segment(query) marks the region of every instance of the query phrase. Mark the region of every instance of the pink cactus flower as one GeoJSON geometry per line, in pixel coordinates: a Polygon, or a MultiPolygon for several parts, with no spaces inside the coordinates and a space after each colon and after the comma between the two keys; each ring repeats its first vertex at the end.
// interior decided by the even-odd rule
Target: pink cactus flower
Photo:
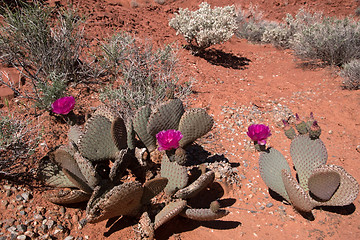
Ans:
{"type": "Polygon", "coordinates": [[[266,143],[266,139],[271,136],[271,133],[269,127],[263,124],[254,124],[250,126],[249,125],[247,135],[254,141],[258,143],[260,145],[265,145],[266,143]]]}
{"type": "Polygon", "coordinates": [[[57,114],[67,115],[71,110],[73,110],[75,104],[75,100],[73,96],[66,96],[68,97],[63,97],[59,99],[58,99],[50,106],[52,107],[52,111],[57,114]]]}
{"type": "Polygon", "coordinates": [[[180,131],[174,130],[175,129],[171,129],[167,130],[164,130],[156,134],[156,136],[159,146],[158,150],[160,151],[165,150],[177,149],[179,146],[179,142],[183,137],[183,136],[180,131]]]}

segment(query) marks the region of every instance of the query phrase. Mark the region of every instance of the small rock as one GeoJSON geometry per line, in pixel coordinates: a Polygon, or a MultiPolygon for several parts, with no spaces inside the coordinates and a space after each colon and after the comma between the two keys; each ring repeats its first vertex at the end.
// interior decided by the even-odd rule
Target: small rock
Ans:
{"type": "Polygon", "coordinates": [[[32,197],[32,196],[29,192],[25,192],[21,194],[21,196],[25,202],[29,201],[32,197]]]}
{"type": "Polygon", "coordinates": [[[50,229],[54,226],[55,222],[52,220],[48,220],[46,223],[47,227],[50,229]]]}
{"type": "Polygon", "coordinates": [[[279,209],[284,211],[285,209],[286,211],[286,207],[282,205],[281,206],[280,204],[279,209]]]}
{"type": "Polygon", "coordinates": [[[25,235],[19,235],[19,237],[18,235],[16,239],[21,240],[25,240],[29,238],[25,235]]]}
{"type": "Polygon", "coordinates": [[[16,227],[12,226],[6,229],[8,232],[16,234],[17,233],[16,230],[17,230],[16,227]]]}
{"type": "Polygon", "coordinates": [[[74,237],[70,235],[68,236],[63,240],[73,240],[74,238],[74,237]]]}
{"type": "Polygon", "coordinates": [[[266,206],[267,208],[271,208],[273,205],[273,203],[267,203],[266,206]]]}
{"type": "Polygon", "coordinates": [[[23,211],[18,212],[21,214],[19,215],[25,216],[27,213],[26,212],[22,210],[23,211]]]}
{"type": "Polygon", "coordinates": [[[7,189],[9,190],[6,190],[6,196],[9,197],[13,194],[12,193],[11,190],[7,189]]]}
{"type": "Polygon", "coordinates": [[[13,225],[14,224],[16,220],[14,218],[10,218],[5,220],[8,225],[13,225]]]}
{"type": "Polygon", "coordinates": [[[6,200],[2,200],[1,203],[5,208],[8,206],[9,202],[6,200]]]}
{"type": "Polygon", "coordinates": [[[31,231],[27,231],[23,234],[29,237],[31,239],[33,239],[35,237],[35,233],[31,231]]]}
{"type": "Polygon", "coordinates": [[[10,190],[12,186],[13,185],[3,185],[4,190],[10,190]]]}
{"type": "Polygon", "coordinates": [[[18,231],[22,233],[27,231],[27,226],[24,224],[18,224],[20,225],[16,225],[18,226],[16,227],[18,231]]]}
{"type": "Polygon", "coordinates": [[[86,225],[87,221],[85,218],[83,220],[82,218],[79,222],[79,229],[81,229],[86,225]]]}
{"type": "Polygon", "coordinates": [[[25,199],[20,195],[16,195],[16,199],[15,197],[16,201],[22,201],[25,199]]]}
{"type": "Polygon", "coordinates": [[[44,217],[40,214],[35,214],[34,217],[35,220],[40,221],[44,219],[44,217]]]}
{"type": "Polygon", "coordinates": [[[61,206],[59,212],[60,210],[60,212],[62,215],[65,214],[66,210],[65,207],[61,206]]]}
{"type": "Polygon", "coordinates": [[[78,222],[79,220],[79,216],[77,215],[73,215],[72,220],[74,222],[78,222]]]}
{"type": "Polygon", "coordinates": [[[356,149],[360,154],[360,146],[359,144],[356,148],[356,149]]]}

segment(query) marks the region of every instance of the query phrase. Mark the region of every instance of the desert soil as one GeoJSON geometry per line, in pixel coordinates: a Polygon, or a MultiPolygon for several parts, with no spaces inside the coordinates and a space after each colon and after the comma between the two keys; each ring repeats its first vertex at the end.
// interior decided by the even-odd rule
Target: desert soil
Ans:
{"type": "MultiPolygon", "coordinates": [[[[277,149],[289,159],[289,140],[283,135],[280,120],[296,113],[306,118],[312,111],[322,129],[321,138],[327,147],[329,157],[328,163],[342,166],[359,181],[360,133],[360,92],[341,89],[342,80],[337,74],[339,70],[335,68],[303,68],[290,50],[280,50],[270,45],[255,45],[234,36],[230,41],[211,47],[207,56],[194,56],[183,48],[178,54],[182,70],[181,83],[195,78],[194,91],[190,98],[190,107],[205,107],[215,120],[215,125],[212,131],[198,143],[215,158],[232,164],[232,175],[218,180],[224,191],[219,195],[231,213],[222,219],[210,222],[198,222],[178,217],[165,224],[156,231],[156,239],[316,239],[360,239],[360,200],[356,199],[351,206],[313,210],[314,219],[308,219],[299,214],[290,206],[270,196],[268,189],[259,175],[258,164],[258,154],[253,148],[246,134],[247,127],[253,122],[268,124],[273,132],[267,144],[277,149]],[[231,185],[229,179],[235,181],[231,185]]],[[[135,239],[134,229],[136,223],[125,219],[81,226],[85,207],[63,207],[48,203],[44,197],[44,189],[26,185],[20,185],[2,180],[0,196],[0,239],[25,239],[24,234],[34,238],[39,234],[41,239],[135,239]]],[[[168,21],[179,8],[189,8],[194,11],[202,1],[194,0],[165,1],[161,5],[152,0],[136,0],[138,6],[127,0],[72,0],[74,6],[87,15],[86,37],[94,44],[120,30],[127,31],[142,39],[150,39],[156,46],[175,42],[180,46],[186,42],[168,26],[168,21]]],[[[236,5],[246,9],[251,5],[258,5],[267,19],[279,21],[288,13],[294,14],[303,7],[322,12],[328,15],[341,17],[354,14],[357,4],[355,0],[302,1],[298,0],[245,0],[241,1],[221,0],[208,0],[212,6],[236,5]]],[[[55,117],[44,112],[39,118],[46,133],[38,154],[43,155],[52,147],[66,142],[67,124],[58,120],[54,125],[55,117]]],[[[75,113],[91,113],[91,108],[100,104],[97,98],[98,93],[94,88],[86,92],[85,87],[72,90],[77,99],[75,113]]],[[[15,111],[24,113],[25,107],[16,104],[16,98],[11,100],[9,109],[2,103],[2,112],[15,111]]],[[[44,1],[51,5],[65,5],[66,1],[44,1]]],[[[4,94],[11,97],[11,91],[4,94]]],[[[2,68],[9,71],[14,69],[2,68]]]]}

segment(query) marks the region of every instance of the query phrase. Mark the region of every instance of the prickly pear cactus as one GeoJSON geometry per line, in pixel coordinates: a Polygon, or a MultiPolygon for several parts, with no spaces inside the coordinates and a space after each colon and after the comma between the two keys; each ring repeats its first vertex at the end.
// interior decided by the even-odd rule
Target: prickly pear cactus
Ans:
{"type": "Polygon", "coordinates": [[[285,158],[280,152],[273,148],[269,148],[262,151],[259,159],[260,173],[262,178],[268,187],[279,194],[293,205],[297,210],[305,212],[310,212],[314,207],[321,206],[344,206],[352,203],[356,198],[359,192],[359,184],[354,178],[341,167],[334,165],[326,165],[328,156],[326,148],[324,144],[319,138],[321,130],[311,114],[309,122],[300,121],[297,114],[297,119],[296,128],[299,134],[294,136],[292,128],[285,121],[285,134],[292,140],[290,148],[290,153],[297,173],[299,178],[299,182],[291,175],[290,168],[285,158]]]}
{"type": "Polygon", "coordinates": [[[165,192],[170,195],[177,191],[178,190],[183,188],[187,185],[188,181],[188,179],[187,168],[178,164],[175,162],[170,162],[166,155],[164,155],[162,160],[161,167],[161,176],[168,179],[168,183],[165,188],[165,192]]]}
{"type": "MultiPolygon", "coordinates": [[[[206,113],[205,109],[192,109],[185,111],[181,100],[177,99],[171,99],[150,108],[150,106],[145,106],[139,109],[132,118],[134,130],[140,139],[151,153],[156,149],[156,140],[155,138],[156,134],[162,131],[171,129],[178,130],[182,133],[183,137],[179,143],[180,147],[183,148],[190,144],[210,131],[214,123],[214,121],[212,117],[206,113]]],[[[186,159],[180,157],[179,162],[186,162],[186,159]]]]}
{"type": "Polygon", "coordinates": [[[163,177],[166,176],[169,180],[168,184],[165,188],[165,192],[171,197],[172,201],[165,206],[155,217],[154,229],[156,229],[164,223],[179,214],[182,216],[195,220],[204,221],[211,221],[225,216],[229,213],[227,210],[221,209],[219,204],[212,204],[209,209],[194,209],[186,206],[187,204],[187,199],[193,198],[215,180],[215,173],[212,171],[207,171],[203,168],[202,174],[194,181],[187,186],[186,187],[188,181],[187,168],[178,164],[175,162],[170,162],[165,154],[161,164],[161,173],[163,177]]]}

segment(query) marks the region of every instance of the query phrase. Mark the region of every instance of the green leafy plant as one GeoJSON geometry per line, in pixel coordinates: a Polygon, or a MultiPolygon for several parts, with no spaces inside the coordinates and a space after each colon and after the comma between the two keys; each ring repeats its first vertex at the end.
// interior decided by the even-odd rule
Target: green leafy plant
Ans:
{"type": "Polygon", "coordinates": [[[6,114],[1,111],[0,120],[0,158],[1,156],[0,165],[0,175],[13,180],[15,176],[34,174],[30,170],[37,159],[33,159],[33,155],[38,145],[41,138],[41,134],[39,130],[39,126],[28,118],[24,118],[20,119],[11,114],[6,114]]]}
{"type": "Polygon", "coordinates": [[[354,59],[356,60],[352,60],[349,62],[344,64],[342,70],[341,68],[340,76],[344,77],[343,86],[345,89],[355,90],[360,89],[360,60],[358,59],[354,59]]]}
{"type": "Polygon", "coordinates": [[[169,21],[169,25],[177,31],[177,34],[183,35],[185,39],[194,51],[201,51],[215,44],[223,43],[232,37],[236,29],[235,6],[216,7],[212,9],[208,3],[204,2],[199,5],[199,9],[195,11],[191,11],[188,9],[180,9],[179,13],[175,13],[175,16],[169,21]]]}
{"type": "Polygon", "coordinates": [[[113,107],[131,117],[131,116],[137,109],[150,103],[154,104],[161,101],[165,98],[167,91],[173,91],[178,98],[185,99],[191,92],[191,83],[183,86],[178,84],[178,74],[179,70],[178,66],[177,51],[173,46],[167,45],[162,48],[155,49],[152,44],[146,41],[135,40],[129,33],[122,32],[113,36],[108,43],[103,44],[103,52],[102,56],[104,68],[108,69],[108,74],[112,75],[114,81],[117,80],[117,85],[110,85],[104,88],[100,95],[100,100],[107,105],[113,107]]]}
{"type": "Polygon", "coordinates": [[[2,62],[17,68],[22,75],[31,83],[32,90],[29,92],[23,92],[10,78],[10,83],[0,78],[0,83],[9,87],[18,95],[34,101],[37,107],[49,110],[52,102],[65,94],[66,89],[69,82],[80,82],[97,75],[97,71],[95,67],[85,59],[83,54],[86,44],[84,40],[83,29],[83,20],[74,9],[60,10],[56,11],[37,2],[33,4],[25,4],[20,8],[13,10],[8,8],[4,8],[3,20],[0,26],[0,59],[2,62]]]}

